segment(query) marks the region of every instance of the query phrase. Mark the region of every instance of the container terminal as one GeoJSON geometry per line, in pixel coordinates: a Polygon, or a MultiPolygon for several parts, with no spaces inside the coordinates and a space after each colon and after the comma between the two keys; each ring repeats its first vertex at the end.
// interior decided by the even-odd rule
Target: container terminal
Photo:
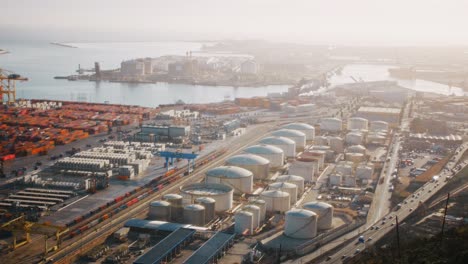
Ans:
{"type": "Polygon", "coordinates": [[[468,105],[466,98],[452,99],[434,99],[420,96],[396,86],[390,98],[384,95],[393,83],[363,83],[358,90],[355,84],[344,85],[329,92],[317,94],[301,93],[302,87],[293,87],[286,93],[203,105],[178,104],[149,108],[128,106],[43,100],[20,100],[1,108],[2,146],[2,167],[4,174],[0,203],[2,210],[2,229],[11,234],[2,240],[7,262],[103,263],[260,263],[310,261],[328,256],[335,260],[338,245],[349,251],[346,241],[358,248],[353,238],[362,234],[368,238],[370,231],[376,240],[390,229],[379,228],[381,220],[404,209],[403,219],[423,207],[423,203],[446,183],[458,178],[466,163],[466,129],[456,111],[468,105]],[[16,164],[25,164],[25,159],[38,168],[12,171],[16,164]],[[439,127],[428,126],[427,119],[436,110],[439,127]],[[422,194],[421,189],[430,185],[434,192],[422,194]],[[14,140],[8,131],[22,131],[14,140]],[[15,149],[20,142],[29,147],[15,149]],[[445,105],[434,110],[431,105],[445,105]]]}

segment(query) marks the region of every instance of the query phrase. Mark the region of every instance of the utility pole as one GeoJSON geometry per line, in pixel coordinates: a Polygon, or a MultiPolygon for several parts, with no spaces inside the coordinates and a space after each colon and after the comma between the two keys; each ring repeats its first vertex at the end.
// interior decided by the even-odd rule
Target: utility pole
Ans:
{"type": "Polygon", "coordinates": [[[441,231],[440,246],[442,246],[444,233],[445,224],[446,218],[448,207],[448,205],[450,197],[450,193],[447,193],[447,197],[444,213],[442,225],[441,231]]]}
{"type": "Polygon", "coordinates": [[[398,216],[395,217],[396,222],[396,226],[397,242],[398,257],[400,264],[401,262],[401,255],[400,240],[399,229],[399,225],[398,216]]]}

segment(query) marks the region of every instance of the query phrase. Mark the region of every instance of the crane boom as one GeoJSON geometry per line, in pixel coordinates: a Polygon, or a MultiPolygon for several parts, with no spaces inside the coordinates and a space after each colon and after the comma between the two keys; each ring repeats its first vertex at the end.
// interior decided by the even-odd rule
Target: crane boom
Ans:
{"type": "Polygon", "coordinates": [[[16,81],[28,81],[28,78],[24,77],[20,75],[4,69],[0,69],[0,98],[3,103],[4,99],[4,95],[6,95],[7,99],[8,104],[13,104],[16,100],[16,81]],[[4,72],[10,72],[10,74],[4,74],[4,72]]]}

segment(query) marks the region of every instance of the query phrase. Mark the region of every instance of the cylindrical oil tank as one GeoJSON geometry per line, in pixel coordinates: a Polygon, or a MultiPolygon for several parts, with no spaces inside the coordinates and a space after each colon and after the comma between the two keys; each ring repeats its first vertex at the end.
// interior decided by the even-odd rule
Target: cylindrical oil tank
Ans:
{"type": "Polygon", "coordinates": [[[318,163],[320,169],[323,169],[325,164],[325,160],[327,155],[327,152],[326,151],[318,150],[309,150],[302,153],[301,157],[305,158],[309,158],[314,157],[318,158],[319,162],[318,163]]]}
{"type": "Polygon", "coordinates": [[[195,199],[195,204],[199,204],[203,206],[205,209],[205,222],[207,223],[214,219],[215,217],[215,206],[216,202],[215,199],[208,197],[200,197],[195,199]]]}
{"type": "Polygon", "coordinates": [[[350,161],[354,163],[359,163],[363,161],[364,161],[365,155],[361,153],[345,153],[345,159],[346,161],[350,161]]]}
{"type": "Polygon", "coordinates": [[[285,137],[293,140],[296,144],[296,148],[298,149],[302,149],[305,147],[306,139],[306,135],[302,132],[296,130],[288,129],[282,129],[274,131],[270,134],[273,136],[285,137]]]}
{"type": "Polygon", "coordinates": [[[285,125],[281,128],[288,129],[290,129],[299,131],[304,133],[306,137],[306,140],[309,141],[314,140],[315,136],[315,128],[312,126],[308,124],[302,123],[292,123],[285,125]]]}
{"type": "Polygon", "coordinates": [[[388,131],[389,127],[389,123],[388,123],[384,121],[371,121],[370,124],[370,130],[373,131],[380,131],[378,130],[388,131]]]}
{"type": "Polygon", "coordinates": [[[283,213],[289,210],[290,208],[290,197],[289,193],[277,190],[269,190],[261,193],[260,198],[263,199],[266,203],[266,210],[272,212],[283,212],[283,213]]]}
{"type": "Polygon", "coordinates": [[[357,117],[352,117],[348,119],[347,128],[349,130],[367,130],[368,128],[368,120],[363,118],[357,117]]]}
{"type": "Polygon", "coordinates": [[[171,221],[171,203],[170,203],[166,201],[154,201],[150,203],[149,207],[149,211],[148,215],[149,219],[153,220],[164,221],[171,221]]]}
{"type": "Polygon", "coordinates": [[[295,113],[297,111],[297,107],[293,106],[288,106],[290,105],[286,106],[285,106],[283,111],[287,113],[295,113]]]}
{"type": "Polygon", "coordinates": [[[255,228],[259,227],[260,223],[261,210],[258,206],[250,204],[243,207],[242,210],[243,211],[251,212],[253,215],[253,229],[257,229],[255,228]]]}
{"type": "Polygon", "coordinates": [[[298,158],[298,159],[291,164],[290,163],[289,170],[289,174],[296,175],[303,177],[306,182],[312,182],[314,181],[314,177],[318,169],[315,164],[316,164],[313,159],[303,158],[298,158]]]}
{"type": "Polygon", "coordinates": [[[366,148],[364,146],[360,145],[355,145],[348,147],[346,150],[347,153],[358,153],[365,154],[366,152],[366,148]]]}
{"type": "Polygon", "coordinates": [[[353,163],[349,164],[348,162],[341,162],[337,164],[335,168],[335,172],[342,175],[352,175],[353,173],[353,163]]]}
{"type": "Polygon", "coordinates": [[[363,144],[364,138],[363,134],[358,132],[351,132],[346,134],[345,140],[348,145],[359,145],[363,144]]]}
{"type": "Polygon", "coordinates": [[[377,133],[370,133],[366,138],[366,142],[369,144],[378,144],[382,145],[385,144],[386,138],[387,137],[377,133]]]}
{"type": "Polygon", "coordinates": [[[264,158],[257,155],[249,154],[239,154],[241,155],[236,155],[226,159],[226,165],[240,167],[248,170],[252,172],[254,176],[254,179],[264,179],[268,177],[269,171],[270,161],[264,158]]]}
{"type": "Polygon", "coordinates": [[[340,174],[333,174],[329,175],[329,185],[332,186],[340,186],[342,181],[342,175],[340,174]]]}
{"type": "Polygon", "coordinates": [[[283,166],[284,162],[284,151],[280,148],[276,146],[263,144],[259,144],[259,145],[250,146],[244,150],[247,154],[248,153],[260,156],[270,161],[270,166],[273,167],[279,167],[283,166]]]}
{"type": "Polygon", "coordinates": [[[184,200],[188,204],[193,203],[197,198],[202,197],[208,197],[212,198],[216,200],[215,211],[220,212],[226,211],[232,209],[233,199],[233,188],[229,186],[220,184],[196,183],[180,187],[180,190],[184,200]]]}
{"type": "Polygon", "coordinates": [[[320,127],[321,131],[326,131],[337,132],[342,130],[342,120],[338,118],[323,118],[322,120],[321,118],[320,127]]]}
{"type": "Polygon", "coordinates": [[[294,158],[296,155],[296,145],[295,141],[285,137],[266,137],[259,141],[259,142],[263,144],[272,145],[282,149],[284,151],[284,155],[289,158],[294,158]]]}
{"type": "Polygon", "coordinates": [[[316,136],[314,140],[313,145],[329,145],[329,142],[328,137],[322,136],[316,136]]]}
{"type": "Polygon", "coordinates": [[[297,106],[297,111],[302,113],[307,112],[305,113],[313,111],[316,109],[316,105],[314,104],[301,104],[297,106]]]}
{"type": "Polygon", "coordinates": [[[317,233],[317,214],[309,210],[299,209],[292,209],[286,213],[285,220],[285,224],[284,235],[292,238],[301,239],[311,239],[315,237],[317,233]]]}
{"type": "Polygon", "coordinates": [[[317,214],[318,218],[317,228],[320,230],[324,229],[328,229],[332,227],[333,215],[333,206],[327,203],[321,202],[308,202],[303,205],[303,209],[309,210],[317,214]]]}
{"type": "Polygon", "coordinates": [[[366,164],[364,163],[357,166],[356,171],[356,178],[370,180],[372,177],[374,170],[373,164],[366,164]]]}
{"type": "Polygon", "coordinates": [[[214,183],[228,185],[233,188],[235,193],[251,193],[253,189],[253,173],[246,169],[240,167],[234,166],[221,166],[208,170],[206,173],[206,183],[214,183]]]}
{"type": "Polygon", "coordinates": [[[265,201],[260,199],[258,199],[251,201],[250,204],[258,206],[260,209],[260,223],[263,223],[265,221],[266,213],[266,203],[265,201]]]}
{"type": "Polygon", "coordinates": [[[338,153],[343,153],[344,151],[344,140],[340,137],[328,137],[330,149],[338,153]]]}
{"type": "Polygon", "coordinates": [[[277,181],[280,182],[287,182],[292,183],[296,185],[298,189],[298,194],[302,194],[304,191],[304,178],[300,176],[296,175],[280,175],[282,176],[278,176],[277,181]]]}
{"type": "Polygon", "coordinates": [[[183,198],[181,195],[175,194],[167,194],[163,196],[163,199],[171,204],[171,217],[173,221],[178,221],[182,216],[183,209],[182,204],[183,198]]]}
{"type": "Polygon", "coordinates": [[[251,212],[243,211],[239,211],[235,213],[234,218],[235,223],[234,225],[235,233],[240,234],[244,234],[242,233],[246,232],[251,235],[254,229],[253,226],[253,215],[251,212]]]}
{"type": "Polygon", "coordinates": [[[184,207],[183,213],[184,223],[193,225],[198,226],[204,226],[205,224],[205,209],[202,205],[196,204],[189,204],[184,207]]]}
{"type": "Polygon", "coordinates": [[[298,192],[298,188],[296,184],[285,182],[277,182],[269,184],[269,189],[272,190],[276,190],[283,191],[289,193],[290,196],[290,200],[291,204],[295,204],[297,202],[298,192]]]}

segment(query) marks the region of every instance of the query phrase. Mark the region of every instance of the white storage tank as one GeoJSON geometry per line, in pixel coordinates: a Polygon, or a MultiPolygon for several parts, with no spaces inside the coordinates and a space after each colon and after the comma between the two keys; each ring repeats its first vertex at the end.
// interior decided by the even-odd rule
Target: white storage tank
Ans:
{"type": "Polygon", "coordinates": [[[328,137],[322,136],[316,136],[314,140],[313,145],[329,145],[329,142],[328,137]]]}
{"type": "Polygon", "coordinates": [[[305,203],[303,206],[304,209],[309,210],[315,213],[318,217],[317,228],[320,230],[332,228],[333,214],[333,206],[327,203],[321,202],[308,202],[310,203],[305,203]]]}
{"type": "Polygon", "coordinates": [[[314,181],[314,177],[316,173],[317,168],[314,163],[314,160],[305,158],[298,158],[297,160],[292,163],[289,167],[289,174],[296,175],[303,177],[306,182],[310,182],[314,181]]]}
{"type": "Polygon", "coordinates": [[[286,213],[285,220],[285,224],[284,235],[292,238],[299,239],[311,239],[315,237],[317,233],[317,214],[309,210],[299,209],[292,209],[286,213]]]}
{"type": "Polygon", "coordinates": [[[283,191],[289,193],[290,197],[290,200],[291,204],[295,204],[297,201],[298,194],[298,190],[297,185],[293,184],[294,183],[282,182],[277,182],[269,184],[269,189],[272,190],[276,190],[283,191]]]}
{"type": "Polygon", "coordinates": [[[243,211],[251,212],[253,215],[253,229],[259,228],[260,224],[261,211],[260,207],[257,206],[252,204],[250,204],[243,207],[242,210],[243,211]]]}
{"type": "Polygon", "coordinates": [[[338,118],[323,118],[322,120],[321,118],[320,127],[321,131],[324,131],[337,132],[342,130],[342,120],[338,118]]]}
{"type": "Polygon", "coordinates": [[[198,226],[204,226],[205,224],[205,209],[202,205],[196,204],[189,204],[184,207],[183,215],[184,221],[184,223],[193,225],[198,226]]]}
{"type": "Polygon", "coordinates": [[[242,234],[247,231],[249,235],[252,234],[253,230],[253,215],[251,212],[243,211],[239,211],[235,213],[234,218],[235,223],[234,225],[235,233],[238,234],[242,234]]]}
{"type": "Polygon", "coordinates": [[[171,205],[169,202],[165,201],[154,201],[150,203],[149,207],[149,211],[148,215],[149,219],[153,220],[164,221],[171,221],[171,205]]]}
{"type": "Polygon", "coordinates": [[[344,151],[344,140],[340,137],[330,137],[328,138],[329,142],[330,149],[338,153],[343,153],[344,151]]]}
{"type": "Polygon", "coordinates": [[[355,187],[356,185],[356,177],[353,175],[348,175],[343,177],[343,181],[342,182],[343,186],[348,187],[355,187]]]}
{"type": "Polygon", "coordinates": [[[251,201],[250,204],[258,206],[260,209],[260,223],[263,223],[265,221],[266,213],[266,203],[265,201],[260,199],[258,199],[251,201]]]}
{"type": "Polygon", "coordinates": [[[323,169],[325,164],[325,161],[327,153],[325,151],[319,150],[309,150],[307,151],[302,153],[301,157],[306,158],[311,158],[313,157],[318,158],[319,162],[318,161],[319,168],[316,169],[323,169]]]}
{"type": "Polygon", "coordinates": [[[366,152],[366,148],[364,146],[360,145],[355,145],[348,147],[346,150],[346,152],[351,153],[358,153],[365,154],[366,152]]]}
{"type": "Polygon", "coordinates": [[[260,198],[266,202],[266,210],[272,212],[285,212],[289,210],[290,208],[290,197],[289,193],[281,191],[275,190],[269,190],[261,193],[260,198]]]}
{"type": "Polygon", "coordinates": [[[284,112],[289,113],[293,113],[297,112],[297,107],[288,105],[289,106],[285,106],[283,110],[284,112]]]}
{"type": "Polygon", "coordinates": [[[338,174],[333,174],[329,175],[329,185],[332,186],[340,186],[342,181],[342,175],[338,174]]]}
{"type": "Polygon", "coordinates": [[[345,153],[345,159],[346,161],[350,161],[354,163],[359,163],[364,161],[365,157],[365,155],[361,153],[345,153]]]}
{"type": "Polygon", "coordinates": [[[357,166],[356,171],[356,178],[361,179],[371,180],[374,170],[373,165],[371,164],[365,164],[365,163],[357,166]]]}
{"type": "Polygon", "coordinates": [[[213,198],[207,197],[200,197],[195,199],[195,203],[198,204],[202,205],[205,209],[205,222],[207,223],[214,219],[215,217],[215,206],[216,202],[213,198]]]}
{"type": "Polygon", "coordinates": [[[389,123],[388,123],[384,121],[371,121],[370,124],[370,130],[373,131],[380,131],[380,130],[384,131],[388,131],[389,127],[389,123]]]}
{"type": "Polygon", "coordinates": [[[286,157],[294,158],[296,155],[296,145],[295,141],[285,137],[266,137],[259,141],[259,142],[263,144],[272,145],[282,149],[286,157]]]}
{"type": "Polygon", "coordinates": [[[306,136],[304,133],[297,130],[285,129],[279,129],[281,130],[274,131],[270,134],[273,136],[285,137],[293,140],[296,144],[296,148],[299,149],[303,149],[305,146],[306,140],[306,136]]]}
{"type": "Polygon", "coordinates": [[[291,123],[286,125],[285,125],[281,128],[295,130],[305,133],[306,139],[308,141],[314,140],[315,136],[315,128],[312,126],[308,124],[302,123],[291,123]]]}
{"type": "Polygon", "coordinates": [[[352,175],[353,173],[353,163],[344,162],[340,162],[340,163],[336,165],[335,170],[335,172],[340,174],[343,175],[352,175]]]}
{"type": "Polygon", "coordinates": [[[284,165],[284,151],[280,148],[276,146],[263,144],[259,144],[259,145],[250,146],[244,150],[247,154],[248,153],[260,156],[270,161],[270,166],[273,167],[280,167],[284,165]]]}
{"type": "Polygon", "coordinates": [[[292,183],[296,185],[298,189],[298,194],[302,194],[304,191],[304,178],[300,176],[296,175],[282,175],[277,178],[278,183],[279,182],[287,182],[292,183]]]}
{"type": "Polygon", "coordinates": [[[357,117],[352,117],[348,119],[347,128],[349,130],[368,130],[368,120],[363,118],[357,117]]]}
{"type": "Polygon", "coordinates": [[[362,133],[356,132],[351,132],[347,134],[346,135],[345,140],[348,145],[359,145],[363,144],[364,140],[364,137],[362,133]]]}
{"type": "Polygon", "coordinates": [[[232,208],[233,200],[233,188],[229,186],[220,184],[195,183],[181,187],[180,186],[180,190],[184,200],[188,204],[193,203],[197,198],[202,197],[208,197],[212,198],[216,200],[215,209],[218,212],[222,212],[230,210],[232,208]]]}
{"type": "Polygon", "coordinates": [[[251,193],[253,189],[253,173],[250,171],[240,167],[234,166],[221,166],[208,170],[206,173],[206,183],[214,183],[228,185],[233,188],[235,193],[251,193]]]}
{"type": "Polygon", "coordinates": [[[257,155],[249,154],[242,154],[236,155],[231,157],[226,160],[226,165],[237,166],[243,168],[252,172],[255,179],[264,179],[268,177],[269,171],[270,161],[264,158],[257,155]]]}
{"type": "Polygon", "coordinates": [[[171,204],[171,217],[173,221],[178,221],[182,216],[183,209],[182,204],[183,198],[181,195],[175,194],[167,194],[163,196],[163,199],[171,204]]]}
{"type": "Polygon", "coordinates": [[[297,106],[297,111],[300,112],[310,112],[315,110],[316,109],[316,105],[314,104],[302,104],[297,106]]]}

